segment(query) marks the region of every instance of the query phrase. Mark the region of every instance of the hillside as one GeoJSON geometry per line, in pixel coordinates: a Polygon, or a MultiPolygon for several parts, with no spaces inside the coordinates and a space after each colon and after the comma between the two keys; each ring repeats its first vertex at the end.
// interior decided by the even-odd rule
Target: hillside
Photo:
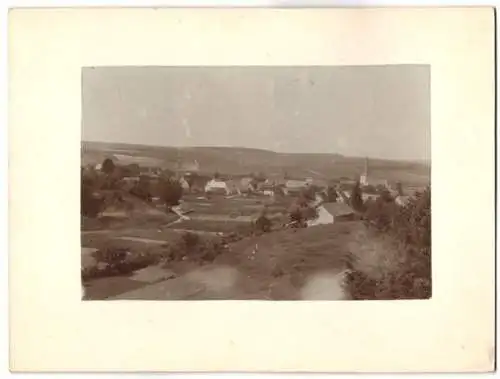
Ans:
{"type": "MultiPolygon", "coordinates": [[[[237,147],[165,147],[112,143],[82,142],[82,164],[93,164],[101,162],[107,157],[113,158],[114,154],[128,155],[136,158],[140,164],[150,160],[152,164],[173,169],[178,161],[190,163],[195,161],[199,162],[201,171],[211,174],[216,171],[234,175],[245,174],[253,172],[263,172],[267,175],[274,175],[281,176],[286,173],[291,176],[300,178],[307,177],[325,178],[352,177],[357,176],[364,170],[364,157],[348,157],[337,154],[317,154],[313,153],[301,154],[280,153],[266,150],[237,147]]],[[[430,179],[430,165],[420,162],[410,162],[374,159],[370,159],[370,175],[376,178],[383,178],[389,180],[398,180],[417,185],[426,185],[430,179]]]]}
{"type": "MultiPolygon", "coordinates": [[[[359,223],[347,223],[304,229],[285,230],[256,237],[247,238],[231,244],[215,258],[214,262],[202,265],[188,261],[169,262],[162,267],[173,278],[149,285],[133,286],[125,279],[121,290],[112,290],[98,281],[89,284],[88,294],[96,299],[192,300],[221,299],[246,300],[250,299],[271,300],[324,300],[348,297],[341,286],[342,274],[346,267],[346,257],[350,244],[357,230],[361,227],[359,223]]],[[[104,279],[108,284],[111,279],[104,279]]]]}

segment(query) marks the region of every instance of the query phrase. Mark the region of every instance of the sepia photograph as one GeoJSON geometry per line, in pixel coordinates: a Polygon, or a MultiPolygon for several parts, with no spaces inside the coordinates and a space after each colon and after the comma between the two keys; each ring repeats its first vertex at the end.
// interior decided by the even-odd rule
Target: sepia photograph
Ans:
{"type": "Polygon", "coordinates": [[[203,67],[148,66],[82,67],[81,218],[81,275],[83,300],[375,300],[428,299],[432,297],[431,258],[431,232],[430,65],[411,64],[353,66],[225,66],[203,67]]]}
{"type": "Polygon", "coordinates": [[[254,8],[82,8],[19,9],[9,12],[9,366],[12,372],[375,373],[448,372],[482,372],[496,369],[495,314],[495,68],[495,11],[490,8],[254,8]]]}

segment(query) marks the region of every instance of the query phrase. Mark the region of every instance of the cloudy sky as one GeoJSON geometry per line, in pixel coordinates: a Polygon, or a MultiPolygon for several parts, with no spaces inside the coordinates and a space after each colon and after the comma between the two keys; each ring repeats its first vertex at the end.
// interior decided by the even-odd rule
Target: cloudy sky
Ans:
{"type": "Polygon", "coordinates": [[[430,159],[430,70],[429,66],[396,65],[390,66],[323,67],[119,67],[84,68],[82,74],[83,96],[83,139],[89,141],[119,142],[167,146],[238,146],[267,149],[283,152],[317,152],[396,159],[430,159]]]}

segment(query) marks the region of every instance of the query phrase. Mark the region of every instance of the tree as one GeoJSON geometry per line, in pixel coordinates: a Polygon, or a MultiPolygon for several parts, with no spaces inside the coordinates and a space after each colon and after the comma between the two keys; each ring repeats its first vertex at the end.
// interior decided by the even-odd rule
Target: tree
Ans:
{"type": "Polygon", "coordinates": [[[301,211],[302,211],[303,218],[306,220],[312,220],[318,217],[318,213],[316,208],[308,205],[309,206],[302,207],[301,211]]]}
{"type": "Polygon", "coordinates": [[[338,198],[338,194],[336,190],[333,186],[329,186],[327,189],[326,194],[326,201],[329,202],[336,202],[338,198]]]}
{"type": "Polygon", "coordinates": [[[132,177],[139,176],[140,174],[140,166],[137,164],[130,164],[124,167],[123,168],[124,174],[132,177]]]}
{"type": "Polygon", "coordinates": [[[299,206],[295,205],[290,210],[289,214],[290,222],[299,227],[305,227],[306,225],[301,208],[299,206]]]}
{"type": "Polygon", "coordinates": [[[253,177],[255,178],[257,182],[261,183],[266,181],[267,180],[266,176],[264,172],[259,172],[253,177]]]}
{"type": "Polygon", "coordinates": [[[103,179],[103,187],[104,189],[115,190],[119,189],[121,185],[121,181],[124,177],[125,176],[124,172],[124,168],[116,165],[111,172],[107,173],[103,179]]]}
{"type": "Polygon", "coordinates": [[[171,178],[173,178],[175,176],[175,172],[169,169],[163,169],[161,172],[161,176],[168,179],[171,178]]]}
{"type": "Polygon", "coordinates": [[[374,201],[371,201],[364,205],[366,209],[364,215],[367,220],[369,220],[370,224],[375,227],[382,232],[386,232],[391,229],[394,225],[394,221],[397,216],[397,212],[399,211],[399,208],[395,202],[388,201],[381,196],[374,201]]]}
{"type": "Polygon", "coordinates": [[[169,207],[175,206],[179,204],[183,194],[183,189],[181,185],[178,180],[172,178],[165,180],[161,183],[161,197],[165,204],[169,207]]]}
{"type": "Polygon", "coordinates": [[[394,202],[394,199],[389,191],[390,190],[385,189],[380,192],[379,200],[380,199],[385,202],[390,203],[390,202],[394,202]]]}
{"type": "Polygon", "coordinates": [[[189,186],[190,188],[198,178],[198,175],[195,173],[189,173],[184,176],[184,180],[186,181],[189,186]]]}
{"type": "Polygon", "coordinates": [[[396,185],[396,191],[399,196],[404,196],[404,192],[403,189],[402,184],[401,182],[397,182],[396,185]]]}
{"type": "Polygon", "coordinates": [[[368,194],[377,194],[377,188],[374,186],[370,184],[367,185],[363,187],[363,192],[367,193],[368,194]]]}
{"type": "Polygon", "coordinates": [[[257,219],[255,222],[255,225],[258,230],[265,233],[270,232],[272,227],[272,223],[270,219],[267,217],[265,213],[262,213],[257,219]]]}
{"type": "Polygon", "coordinates": [[[149,177],[142,175],[144,176],[140,176],[139,180],[132,190],[131,189],[130,193],[145,201],[150,201],[151,199],[151,183],[149,177]]]}
{"type": "Polygon", "coordinates": [[[289,215],[290,221],[299,227],[307,227],[307,221],[314,219],[318,217],[317,208],[310,206],[309,202],[304,197],[298,199],[291,207],[289,211],[289,215]]]}
{"type": "Polygon", "coordinates": [[[313,186],[308,186],[303,190],[301,195],[307,200],[309,201],[313,201],[315,200],[316,192],[316,188],[313,186]]]}
{"type": "Polygon", "coordinates": [[[109,175],[110,174],[114,171],[115,167],[114,161],[109,158],[106,158],[103,162],[101,167],[101,171],[109,175]]]}
{"type": "Polygon", "coordinates": [[[90,182],[86,182],[82,181],[81,192],[81,215],[87,217],[93,218],[97,217],[102,210],[104,203],[103,199],[94,197],[94,191],[90,182]]]}
{"type": "Polygon", "coordinates": [[[364,205],[362,197],[362,193],[359,180],[358,180],[352,189],[351,194],[350,201],[352,208],[356,211],[363,211],[364,209],[364,205]]]}

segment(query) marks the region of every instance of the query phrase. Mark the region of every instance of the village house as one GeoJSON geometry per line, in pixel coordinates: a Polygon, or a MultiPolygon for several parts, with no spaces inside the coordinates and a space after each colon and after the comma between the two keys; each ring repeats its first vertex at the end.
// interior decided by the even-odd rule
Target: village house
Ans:
{"type": "Polygon", "coordinates": [[[264,183],[260,188],[261,193],[266,196],[274,196],[275,194],[275,188],[274,184],[270,183],[264,183]]]}
{"type": "Polygon", "coordinates": [[[317,208],[318,217],[312,220],[308,220],[308,226],[312,226],[328,224],[332,224],[336,222],[349,221],[353,220],[355,216],[354,210],[348,205],[344,203],[332,202],[327,203],[320,204],[317,208]]]}
{"type": "Polygon", "coordinates": [[[229,193],[229,189],[225,181],[218,179],[214,178],[207,182],[205,186],[205,192],[208,194],[219,194],[228,195],[229,193]]]}
{"type": "Polygon", "coordinates": [[[308,183],[304,180],[287,180],[285,184],[284,193],[287,195],[297,195],[301,193],[302,191],[308,187],[308,183]]]}
{"type": "Polygon", "coordinates": [[[381,196],[378,194],[366,193],[362,193],[362,199],[364,202],[369,201],[375,201],[381,196]]]}
{"type": "Polygon", "coordinates": [[[250,177],[245,177],[240,180],[239,187],[241,193],[251,193],[256,191],[256,188],[254,184],[254,179],[250,177]]]}
{"type": "Polygon", "coordinates": [[[350,191],[344,190],[337,190],[337,193],[339,196],[337,200],[337,202],[347,204],[349,204],[351,195],[350,191]]]}
{"type": "Polygon", "coordinates": [[[410,196],[405,196],[399,195],[395,197],[395,201],[397,205],[403,206],[407,205],[411,198],[410,196]]]}
{"type": "Polygon", "coordinates": [[[241,194],[238,182],[230,179],[225,180],[218,178],[214,178],[206,183],[205,188],[205,192],[208,194],[217,194],[228,195],[241,194]]]}
{"type": "Polygon", "coordinates": [[[184,162],[179,160],[176,164],[176,166],[175,171],[179,173],[185,173],[183,174],[190,173],[195,173],[200,171],[200,166],[197,160],[195,160],[192,162],[184,162]]]}

